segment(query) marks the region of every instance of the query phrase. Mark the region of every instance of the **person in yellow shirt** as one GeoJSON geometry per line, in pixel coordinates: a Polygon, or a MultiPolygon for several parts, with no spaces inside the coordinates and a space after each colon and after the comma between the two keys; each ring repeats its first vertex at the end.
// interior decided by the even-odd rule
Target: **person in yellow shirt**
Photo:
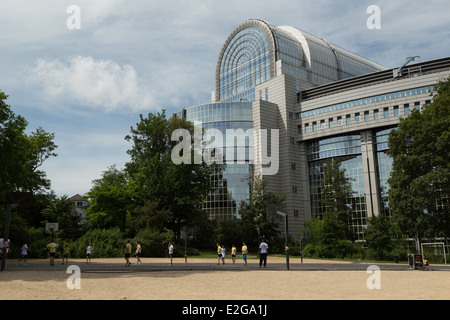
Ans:
{"type": "Polygon", "coordinates": [[[47,245],[47,250],[49,251],[50,257],[50,265],[53,266],[54,266],[54,262],[56,251],[57,247],[58,249],[58,244],[57,244],[53,242],[47,245]]]}
{"type": "Polygon", "coordinates": [[[68,263],[68,258],[70,250],[67,244],[66,244],[63,249],[63,257],[62,264],[64,264],[64,259],[66,262],[67,265],[68,263]]]}
{"type": "Polygon", "coordinates": [[[130,242],[130,240],[128,240],[126,246],[125,250],[125,254],[126,266],[130,266],[131,264],[131,262],[129,260],[131,253],[132,246],[130,242]]]}
{"type": "Polygon", "coordinates": [[[237,250],[234,244],[232,244],[231,252],[231,256],[233,264],[235,263],[236,259],[236,254],[237,250]]]}
{"type": "Polygon", "coordinates": [[[217,246],[218,262],[217,265],[219,265],[221,260],[222,255],[221,250],[222,249],[220,245],[219,244],[219,243],[216,244],[217,246]]]}
{"type": "Polygon", "coordinates": [[[242,251],[243,258],[244,262],[244,266],[247,266],[247,259],[248,249],[245,242],[243,242],[242,251]]]}
{"type": "Polygon", "coordinates": [[[141,264],[140,255],[141,257],[141,246],[139,242],[136,242],[136,246],[137,246],[135,254],[137,261],[136,260],[136,265],[141,264]]]}

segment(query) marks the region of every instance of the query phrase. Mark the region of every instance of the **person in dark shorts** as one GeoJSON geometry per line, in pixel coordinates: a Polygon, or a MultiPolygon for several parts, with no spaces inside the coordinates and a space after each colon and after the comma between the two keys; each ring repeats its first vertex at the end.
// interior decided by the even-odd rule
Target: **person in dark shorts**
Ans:
{"type": "Polygon", "coordinates": [[[137,246],[135,254],[137,261],[136,260],[136,265],[140,264],[142,263],[140,259],[141,253],[141,246],[139,242],[136,242],[136,246],[137,246]]]}
{"type": "Polygon", "coordinates": [[[130,240],[128,240],[126,246],[125,250],[125,254],[126,266],[130,266],[131,264],[129,260],[131,253],[131,245],[130,240]]]}

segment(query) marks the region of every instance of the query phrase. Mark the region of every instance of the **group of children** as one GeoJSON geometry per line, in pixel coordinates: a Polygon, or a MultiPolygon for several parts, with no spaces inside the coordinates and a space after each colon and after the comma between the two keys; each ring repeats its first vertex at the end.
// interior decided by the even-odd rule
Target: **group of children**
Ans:
{"type": "MultiPolygon", "coordinates": [[[[49,253],[50,257],[50,265],[54,266],[55,255],[59,245],[51,241],[46,247],[49,253]]],[[[222,264],[225,264],[226,249],[224,245],[217,243],[218,265],[222,262],[222,264]]],[[[125,254],[126,266],[130,266],[131,264],[130,260],[132,248],[131,242],[132,241],[128,240],[125,246],[125,254]]],[[[142,263],[141,258],[142,248],[139,242],[136,242],[136,247],[135,256],[137,260],[135,264],[137,265],[142,263]]],[[[86,264],[90,264],[93,252],[93,248],[90,242],[86,250],[86,264]]],[[[68,264],[68,259],[70,250],[67,244],[63,247],[63,257],[62,264],[68,264]]],[[[244,241],[241,248],[244,264],[242,265],[247,266],[247,258],[248,250],[247,246],[244,241]]],[[[27,260],[27,251],[29,250],[27,244],[22,245],[22,257],[16,264],[23,260],[25,265],[27,260]]],[[[173,255],[174,249],[172,243],[169,243],[168,247],[168,251],[170,260],[170,265],[173,265],[173,255]]],[[[234,243],[231,248],[231,256],[233,265],[236,261],[237,249],[234,243]]],[[[187,256],[185,253],[185,262],[187,262],[187,256]]]]}
{"type": "MultiPolygon", "coordinates": [[[[50,265],[53,266],[57,248],[60,246],[52,241],[51,243],[46,246],[48,252],[50,256],[50,265]]],[[[129,260],[131,253],[132,246],[131,245],[130,240],[128,240],[125,247],[125,254],[126,266],[130,266],[131,262],[129,260]]],[[[86,250],[86,264],[90,264],[93,252],[93,248],[90,242],[86,250]]],[[[63,249],[63,257],[62,264],[68,264],[68,259],[70,251],[68,245],[65,245],[63,249]]],[[[142,263],[140,259],[141,253],[142,251],[140,243],[136,241],[136,246],[137,246],[135,254],[136,258],[137,258],[136,265],[142,263]]],[[[26,263],[27,252],[28,248],[25,243],[23,247],[22,258],[17,263],[22,260],[26,263]],[[23,254],[25,250],[25,255],[23,254]]]]}
{"type": "MultiPolygon", "coordinates": [[[[221,260],[223,265],[225,263],[226,249],[224,245],[219,245],[221,244],[217,243],[217,247],[218,261],[217,265],[219,265],[221,260]]],[[[244,241],[241,250],[244,262],[244,266],[247,266],[247,259],[248,249],[245,242],[244,241]]],[[[232,263],[234,264],[236,261],[237,248],[233,243],[231,249],[231,253],[232,263]]]]}

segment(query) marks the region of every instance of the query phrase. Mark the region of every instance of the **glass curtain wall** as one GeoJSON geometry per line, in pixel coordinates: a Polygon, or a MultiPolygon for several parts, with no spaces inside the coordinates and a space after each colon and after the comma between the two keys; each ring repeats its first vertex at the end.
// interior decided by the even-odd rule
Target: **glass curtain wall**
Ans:
{"type": "Polygon", "coordinates": [[[385,153],[388,149],[388,140],[389,134],[392,130],[396,130],[396,128],[389,128],[376,131],[375,136],[375,145],[377,165],[377,169],[376,171],[379,184],[379,190],[381,210],[381,214],[387,217],[391,216],[388,199],[388,193],[389,187],[388,180],[392,171],[393,159],[385,153]]]}
{"type": "Polygon", "coordinates": [[[251,89],[260,84],[270,79],[270,53],[268,41],[263,31],[255,27],[249,27],[236,34],[227,47],[223,55],[220,65],[220,74],[219,78],[220,84],[220,101],[254,101],[254,90],[253,92],[253,99],[247,96],[252,94],[251,89]],[[237,94],[248,91],[248,95],[237,96],[237,94]]]}
{"type": "Polygon", "coordinates": [[[323,182],[323,168],[327,160],[335,160],[340,162],[341,169],[345,169],[345,174],[350,180],[353,193],[348,199],[347,203],[352,213],[348,226],[355,235],[358,240],[363,239],[363,234],[367,224],[367,212],[364,187],[364,176],[361,152],[361,138],[359,134],[351,135],[341,136],[318,140],[308,143],[307,148],[310,187],[312,216],[317,217],[322,215],[327,210],[320,202],[321,192],[324,187],[323,182]]]}
{"type": "MultiPolygon", "coordinates": [[[[193,122],[201,122],[202,127],[205,131],[209,129],[217,129],[222,133],[223,141],[222,143],[223,147],[220,151],[223,158],[223,164],[218,163],[212,164],[213,172],[211,178],[212,190],[203,203],[203,209],[207,211],[210,217],[222,220],[231,220],[239,217],[239,210],[240,206],[243,201],[248,201],[250,195],[248,183],[251,175],[250,160],[252,150],[248,140],[245,141],[245,161],[237,161],[237,141],[232,141],[226,136],[227,130],[241,130],[244,132],[252,128],[252,106],[250,102],[222,102],[190,107],[185,109],[184,113],[187,120],[193,122]],[[227,159],[227,149],[232,149],[234,157],[233,159],[227,159]]],[[[203,150],[209,144],[208,137],[204,135],[203,150]]],[[[181,112],[177,115],[181,116],[181,112]]]]}

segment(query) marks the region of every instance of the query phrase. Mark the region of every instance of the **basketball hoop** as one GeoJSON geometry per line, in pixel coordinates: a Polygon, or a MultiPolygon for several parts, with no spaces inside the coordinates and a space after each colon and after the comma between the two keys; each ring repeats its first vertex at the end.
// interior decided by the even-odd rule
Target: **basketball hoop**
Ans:
{"type": "Polygon", "coordinates": [[[48,231],[55,232],[53,231],[58,231],[58,223],[46,223],[45,230],[48,231]]]}

